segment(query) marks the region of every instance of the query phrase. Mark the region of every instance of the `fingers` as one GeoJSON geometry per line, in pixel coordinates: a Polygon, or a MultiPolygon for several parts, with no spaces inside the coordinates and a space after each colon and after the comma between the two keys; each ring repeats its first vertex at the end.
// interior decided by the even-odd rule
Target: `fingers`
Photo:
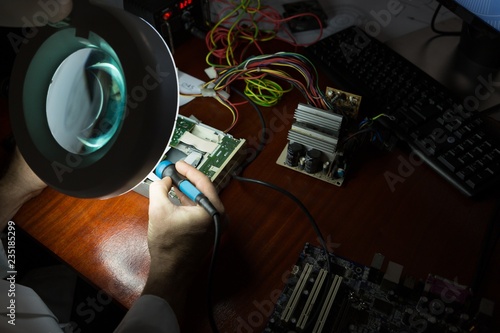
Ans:
{"type": "Polygon", "coordinates": [[[179,173],[191,181],[210,201],[221,214],[225,213],[224,212],[224,208],[220,200],[217,192],[214,186],[208,177],[204,174],[192,166],[183,161],[179,161],[174,165],[179,173]]]}
{"type": "Polygon", "coordinates": [[[162,211],[169,208],[171,203],[168,198],[168,193],[172,185],[172,181],[168,176],[158,181],[151,183],[149,189],[149,204],[150,214],[157,212],[158,210],[162,211]]]}

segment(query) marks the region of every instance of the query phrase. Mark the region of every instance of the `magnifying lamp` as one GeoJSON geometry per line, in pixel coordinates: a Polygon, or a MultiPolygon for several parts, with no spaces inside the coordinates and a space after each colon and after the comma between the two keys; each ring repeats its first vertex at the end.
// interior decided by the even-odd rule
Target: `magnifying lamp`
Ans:
{"type": "Polygon", "coordinates": [[[94,3],[88,0],[76,0],[70,17],[56,27],[48,26],[38,29],[32,38],[27,39],[16,59],[11,80],[10,103],[12,129],[19,148],[27,163],[40,178],[51,187],[67,195],[84,198],[106,198],[123,194],[142,182],[160,161],[166,150],[174,128],[178,110],[178,85],[175,65],[169,49],[157,31],[145,21],[117,7],[94,3]]]}

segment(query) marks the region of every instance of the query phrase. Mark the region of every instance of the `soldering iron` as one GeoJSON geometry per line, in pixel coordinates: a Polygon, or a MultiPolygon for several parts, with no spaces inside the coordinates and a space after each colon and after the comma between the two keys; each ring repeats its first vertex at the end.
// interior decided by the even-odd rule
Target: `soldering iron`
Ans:
{"type": "Polygon", "coordinates": [[[184,194],[190,199],[201,206],[213,217],[217,214],[219,214],[217,210],[205,195],[198,190],[190,181],[178,173],[173,163],[167,160],[163,160],[165,161],[160,162],[156,168],[155,173],[159,178],[170,177],[174,185],[184,194]]]}
{"type": "Polygon", "coordinates": [[[207,295],[209,315],[209,320],[213,333],[219,333],[215,319],[212,303],[212,292],[211,287],[213,283],[213,273],[221,235],[221,219],[220,214],[206,196],[202,193],[187,179],[178,173],[173,163],[167,160],[164,160],[158,164],[155,170],[155,174],[160,178],[170,177],[174,185],[191,200],[204,208],[214,220],[215,234],[214,247],[210,264],[209,271],[208,284],[209,286],[207,295]]]}

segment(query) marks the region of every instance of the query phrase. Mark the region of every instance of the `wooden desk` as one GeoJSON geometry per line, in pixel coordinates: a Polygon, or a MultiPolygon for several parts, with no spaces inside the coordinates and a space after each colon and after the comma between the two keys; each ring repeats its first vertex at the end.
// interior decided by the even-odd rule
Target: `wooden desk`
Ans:
{"type": "MultiPolygon", "coordinates": [[[[424,164],[404,171],[404,182],[396,184],[392,192],[384,176],[387,170],[396,174],[404,161],[410,161],[409,152],[402,150],[384,153],[368,148],[359,152],[349,171],[349,180],[340,188],[311,178],[279,166],[275,162],[285,144],[294,108],[303,98],[295,92],[287,95],[277,107],[263,110],[270,131],[267,148],[244,172],[245,176],[271,182],[293,192],[308,208],[319,224],[326,239],[337,254],[366,265],[370,264],[374,253],[381,252],[388,259],[404,266],[403,274],[423,279],[430,273],[457,280],[461,284],[472,284],[488,221],[492,219],[498,199],[498,191],[483,198],[467,199],[424,164]]],[[[295,262],[305,242],[319,243],[304,215],[292,201],[268,189],[232,180],[221,194],[231,225],[224,236],[215,277],[215,300],[216,318],[222,332],[242,331],[245,324],[257,333],[265,325],[269,302],[283,286],[283,277],[295,262]]],[[[134,192],[105,201],[74,199],[48,189],[25,206],[14,219],[19,226],[98,288],[103,289],[125,307],[130,307],[140,293],[145,282],[149,263],[146,242],[148,200],[134,192]]],[[[209,332],[205,305],[206,267],[200,274],[190,296],[183,327],[184,332],[209,332]]],[[[185,115],[193,114],[205,123],[223,129],[230,124],[230,115],[214,100],[198,99],[181,108],[180,112],[185,115]]],[[[201,41],[191,40],[178,49],[175,57],[180,70],[203,79],[205,49],[201,41]]],[[[261,130],[256,113],[247,105],[240,109],[240,120],[231,133],[236,137],[247,138],[252,146],[261,130]]],[[[483,286],[484,295],[499,302],[500,253],[498,245],[483,286]]]]}

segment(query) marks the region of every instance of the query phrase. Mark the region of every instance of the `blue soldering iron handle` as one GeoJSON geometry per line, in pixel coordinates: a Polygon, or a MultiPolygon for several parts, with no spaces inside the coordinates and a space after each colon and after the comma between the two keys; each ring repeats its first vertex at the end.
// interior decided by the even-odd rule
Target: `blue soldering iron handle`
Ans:
{"type": "Polygon", "coordinates": [[[170,177],[174,185],[184,194],[191,200],[197,203],[201,206],[212,216],[219,213],[218,212],[205,195],[198,190],[190,181],[178,173],[173,163],[167,160],[164,160],[158,164],[155,173],[159,178],[170,177]]]}

